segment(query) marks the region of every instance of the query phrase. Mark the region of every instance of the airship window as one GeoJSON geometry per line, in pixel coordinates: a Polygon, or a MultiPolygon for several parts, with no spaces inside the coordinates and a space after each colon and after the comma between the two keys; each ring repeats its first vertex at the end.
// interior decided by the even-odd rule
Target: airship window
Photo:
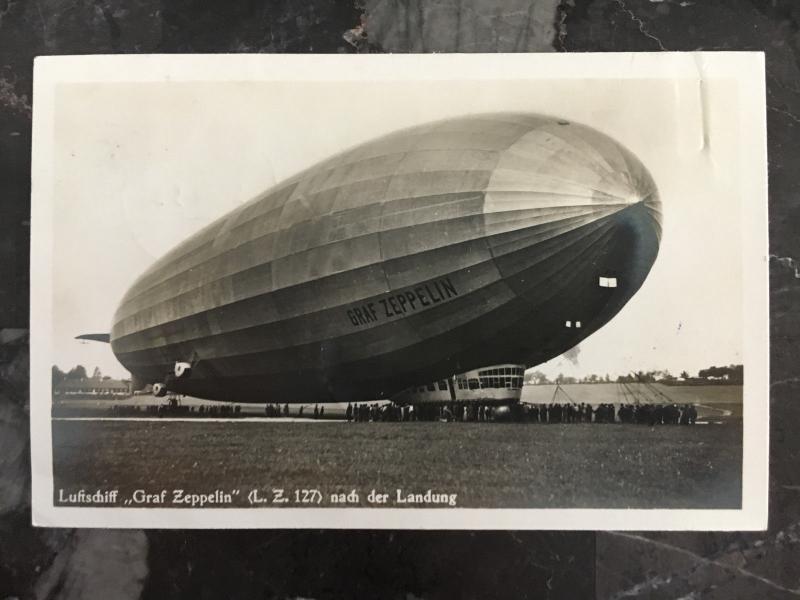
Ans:
{"type": "Polygon", "coordinates": [[[478,379],[477,379],[471,378],[473,379],[469,379],[469,389],[472,390],[479,389],[480,385],[478,379]]]}
{"type": "Polygon", "coordinates": [[[617,286],[617,278],[613,277],[599,277],[599,287],[616,288],[617,286]]]}
{"type": "Polygon", "coordinates": [[[446,391],[448,388],[447,382],[445,380],[441,380],[438,382],[438,386],[439,390],[444,391],[446,391]]]}
{"type": "Polygon", "coordinates": [[[565,325],[567,328],[571,328],[572,326],[572,324],[570,320],[566,321],[565,325]]]}
{"type": "Polygon", "coordinates": [[[427,390],[430,391],[435,391],[435,387],[434,384],[430,383],[431,384],[427,384],[427,390]]]}
{"type": "Polygon", "coordinates": [[[578,328],[582,327],[581,326],[581,321],[576,321],[575,323],[575,327],[578,328]]]}

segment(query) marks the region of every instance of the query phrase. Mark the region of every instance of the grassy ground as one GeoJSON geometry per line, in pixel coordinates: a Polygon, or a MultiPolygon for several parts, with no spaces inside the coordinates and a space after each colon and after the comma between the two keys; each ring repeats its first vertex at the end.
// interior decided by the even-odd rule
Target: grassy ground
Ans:
{"type": "Polygon", "coordinates": [[[316,488],[322,492],[322,506],[330,506],[330,493],[358,490],[362,506],[370,490],[386,491],[393,498],[398,487],[408,492],[456,493],[459,507],[658,508],[738,508],[741,502],[741,420],[727,419],[725,425],[648,427],[633,425],[574,424],[560,425],[453,423],[321,423],[287,422],[53,421],[55,491],[118,489],[123,498],[140,488],[151,492],[180,488],[203,494],[218,489],[242,489],[233,504],[245,506],[249,490],[316,488]]]}

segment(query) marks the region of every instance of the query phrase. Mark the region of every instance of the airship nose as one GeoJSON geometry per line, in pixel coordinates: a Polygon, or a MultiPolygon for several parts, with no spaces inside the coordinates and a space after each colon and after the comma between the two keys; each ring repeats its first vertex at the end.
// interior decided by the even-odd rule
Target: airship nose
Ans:
{"type": "Polygon", "coordinates": [[[613,280],[618,292],[609,308],[616,310],[642,285],[658,254],[661,235],[661,203],[654,179],[635,155],[610,137],[585,126],[554,120],[531,128],[503,152],[491,177],[484,199],[486,238],[501,276],[517,295],[534,302],[542,290],[574,283],[576,287],[567,293],[575,297],[584,295],[603,281],[613,280]]]}
{"type": "Polygon", "coordinates": [[[575,229],[616,216],[616,220],[630,224],[632,218],[640,223],[636,226],[650,229],[657,245],[661,235],[661,204],[656,184],[647,169],[635,155],[615,140],[591,128],[561,120],[553,120],[532,128],[502,152],[486,189],[484,205],[488,236],[507,227],[527,229],[534,226],[544,235],[548,230],[557,235],[567,229],[575,229]]]}

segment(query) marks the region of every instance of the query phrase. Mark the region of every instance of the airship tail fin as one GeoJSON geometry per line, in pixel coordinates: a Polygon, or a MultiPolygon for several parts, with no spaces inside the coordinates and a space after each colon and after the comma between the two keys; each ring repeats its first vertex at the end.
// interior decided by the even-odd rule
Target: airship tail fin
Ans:
{"type": "Polygon", "coordinates": [[[75,339],[82,340],[98,341],[99,342],[110,343],[110,333],[90,333],[86,334],[77,335],[75,339]]]}

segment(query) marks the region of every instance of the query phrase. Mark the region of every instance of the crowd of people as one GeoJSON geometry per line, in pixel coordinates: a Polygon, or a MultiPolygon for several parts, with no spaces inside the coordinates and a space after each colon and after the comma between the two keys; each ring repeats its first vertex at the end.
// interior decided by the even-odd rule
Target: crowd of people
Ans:
{"type": "Polygon", "coordinates": [[[624,404],[620,408],[617,414],[619,421],[623,423],[632,423],[653,425],[662,424],[679,424],[684,425],[695,424],[698,415],[695,407],[689,403],[682,406],[675,404],[642,404],[638,405],[624,404]]]}
{"type": "MultiPolygon", "coordinates": [[[[550,424],[559,423],[619,423],[642,424],[651,426],[677,424],[686,425],[695,424],[697,417],[697,409],[691,404],[616,404],[606,403],[595,406],[585,403],[564,403],[534,404],[522,403],[501,406],[462,402],[443,404],[423,404],[400,406],[392,404],[366,403],[348,403],[343,417],[349,422],[457,421],[470,422],[507,421],[550,424]]],[[[325,406],[314,405],[313,409],[302,405],[295,411],[290,411],[289,405],[267,404],[265,410],[266,417],[301,417],[319,419],[326,418],[325,406]]],[[[342,418],[329,413],[328,418],[342,418]]]]}
{"type": "Polygon", "coordinates": [[[363,404],[348,405],[345,416],[348,421],[362,422],[377,421],[462,421],[466,422],[509,421],[533,423],[632,423],[654,426],[664,424],[695,424],[697,417],[697,409],[689,404],[621,404],[617,406],[609,403],[594,406],[584,403],[517,404],[508,406],[496,406],[473,403],[450,403],[441,405],[429,404],[398,407],[393,405],[363,404]]]}
{"type": "Polygon", "coordinates": [[[527,422],[550,423],[620,423],[643,424],[651,426],[666,424],[695,424],[697,417],[697,409],[689,404],[680,405],[676,404],[624,404],[616,405],[609,403],[600,404],[595,407],[584,403],[552,403],[545,405],[519,405],[511,411],[516,419],[527,422]]]}
{"type": "MultiPolygon", "coordinates": [[[[290,408],[288,403],[285,403],[282,408],[280,404],[267,404],[265,408],[265,416],[274,418],[279,417],[287,417],[291,416],[290,408]]],[[[296,417],[302,417],[325,418],[325,405],[321,406],[315,403],[313,410],[311,410],[306,414],[305,409],[306,409],[305,405],[300,405],[297,411],[296,417]]]]}
{"type": "Polygon", "coordinates": [[[410,406],[402,407],[390,404],[382,405],[375,403],[370,404],[365,403],[348,404],[345,413],[345,418],[349,421],[361,422],[378,421],[387,421],[392,422],[412,420],[409,416],[409,412],[410,406]]]}

